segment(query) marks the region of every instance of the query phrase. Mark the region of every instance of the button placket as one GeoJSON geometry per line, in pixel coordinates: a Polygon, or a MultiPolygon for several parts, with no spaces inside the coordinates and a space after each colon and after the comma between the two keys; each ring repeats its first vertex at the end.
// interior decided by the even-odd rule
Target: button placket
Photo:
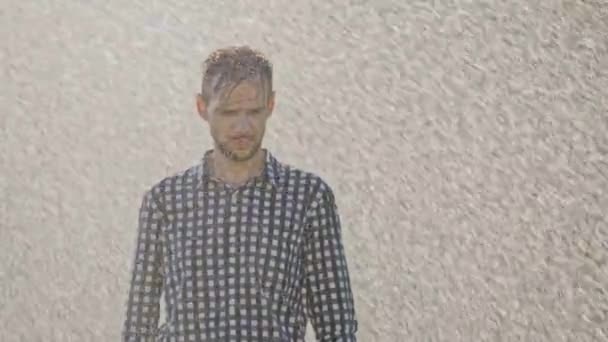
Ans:
{"type": "MultiPolygon", "coordinates": [[[[242,211],[243,199],[242,192],[240,189],[236,189],[232,194],[232,198],[231,205],[233,214],[236,219],[237,215],[242,215],[242,211]]],[[[238,226],[240,228],[238,232],[238,236],[236,240],[237,246],[237,252],[240,258],[245,257],[246,247],[246,243],[243,239],[245,234],[241,230],[243,227],[242,222],[235,222],[238,226]]]]}

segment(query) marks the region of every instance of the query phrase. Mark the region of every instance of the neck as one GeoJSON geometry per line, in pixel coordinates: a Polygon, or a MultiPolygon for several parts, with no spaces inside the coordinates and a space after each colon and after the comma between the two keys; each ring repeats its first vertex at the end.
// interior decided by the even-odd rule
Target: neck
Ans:
{"type": "Polygon", "coordinates": [[[217,148],[211,153],[211,164],[213,176],[220,179],[225,182],[235,185],[242,184],[246,182],[250,179],[260,174],[264,166],[264,159],[265,155],[263,149],[259,149],[253,157],[245,161],[235,161],[218,152],[217,148]]]}

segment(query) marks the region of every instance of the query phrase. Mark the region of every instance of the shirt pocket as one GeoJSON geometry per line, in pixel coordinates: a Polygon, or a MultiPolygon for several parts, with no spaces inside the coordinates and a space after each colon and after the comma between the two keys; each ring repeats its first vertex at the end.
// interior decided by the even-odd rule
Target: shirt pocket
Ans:
{"type": "Polygon", "coordinates": [[[226,255],[224,246],[228,242],[222,242],[223,236],[196,236],[191,238],[186,238],[184,245],[184,253],[182,277],[183,281],[181,288],[182,301],[197,311],[199,315],[213,316],[213,313],[223,309],[230,300],[237,280],[234,274],[228,273],[234,263],[234,256],[226,255]]]}
{"type": "Polygon", "coordinates": [[[178,302],[176,315],[188,322],[199,322],[207,316],[212,316],[213,312],[223,309],[228,291],[228,287],[230,280],[227,274],[228,260],[224,247],[227,242],[226,238],[218,227],[214,227],[203,213],[201,208],[186,208],[175,214],[175,219],[171,225],[171,231],[173,235],[171,239],[172,267],[175,271],[174,280],[176,284],[177,298],[178,302]]]}
{"type": "Polygon", "coordinates": [[[255,249],[255,263],[257,288],[264,297],[272,302],[289,300],[296,289],[295,282],[298,277],[298,270],[301,263],[301,237],[300,226],[297,213],[291,209],[295,206],[283,206],[275,209],[273,217],[258,216],[258,223],[254,226],[257,230],[255,249]]]}

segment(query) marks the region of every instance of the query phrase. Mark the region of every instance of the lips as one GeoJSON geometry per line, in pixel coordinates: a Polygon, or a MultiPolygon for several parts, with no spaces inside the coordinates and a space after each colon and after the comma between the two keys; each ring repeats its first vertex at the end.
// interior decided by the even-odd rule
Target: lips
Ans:
{"type": "Polygon", "coordinates": [[[237,138],[233,138],[233,140],[237,145],[241,146],[245,146],[249,144],[250,144],[251,140],[250,138],[244,137],[239,137],[237,138]]]}

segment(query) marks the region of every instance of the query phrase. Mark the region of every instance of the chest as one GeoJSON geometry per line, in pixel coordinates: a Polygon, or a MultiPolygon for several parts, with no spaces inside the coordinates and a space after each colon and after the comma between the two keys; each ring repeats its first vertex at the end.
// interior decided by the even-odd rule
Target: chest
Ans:
{"type": "Polygon", "coordinates": [[[304,232],[304,219],[305,196],[292,189],[288,191],[269,187],[252,186],[235,189],[226,188],[208,189],[196,192],[186,192],[176,195],[175,201],[168,212],[168,222],[165,233],[171,266],[184,278],[214,283],[225,283],[248,274],[255,278],[266,278],[269,274],[279,282],[289,277],[293,270],[300,262],[304,232]]]}

